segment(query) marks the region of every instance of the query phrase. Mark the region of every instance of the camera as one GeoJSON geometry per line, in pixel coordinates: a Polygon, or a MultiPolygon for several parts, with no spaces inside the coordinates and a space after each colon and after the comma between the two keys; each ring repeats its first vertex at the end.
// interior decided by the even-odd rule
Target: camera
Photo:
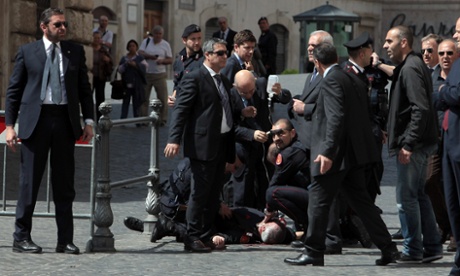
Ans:
{"type": "Polygon", "coordinates": [[[274,129],[276,130],[271,130],[265,133],[269,136],[272,136],[281,134],[283,131],[283,129],[274,129]]]}

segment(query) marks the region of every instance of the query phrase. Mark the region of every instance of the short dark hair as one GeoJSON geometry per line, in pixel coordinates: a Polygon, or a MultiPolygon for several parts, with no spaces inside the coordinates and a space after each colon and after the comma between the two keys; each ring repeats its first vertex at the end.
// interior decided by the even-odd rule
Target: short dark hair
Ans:
{"type": "Polygon", "coordinates": [[[268,20],[267,17],[262,17],[258,20],[258,24],[262,23],[260,22],[264,20],[267,21],[268,24],[268,20]]]}
{"type": "Polygon", "coordinates": [[[129,45],[130,43],[134,43],[136,45],[137,49],[139,49],[138,42],[137,44],[136,40],[132,39],[130,40],[129,40],[127,44],[126,48],[129,52],[129,45]]]}
{"type": "Polygon", "coordinates": [[[50,18],[55,15],[64,15],[64,11],[62,9],[56,8],[49,8],[45,10],[44,10],[41,15],[40,18],[40,23],[47,24],[50,22],[50,18]]]}
{"type": "Polygon", "coordinates": [[[401,25],[391,28],[397,30],[398,30],[398,37],[401,41],[404,37],[406,39],[410,48],[412,48],[414,38],[412,30],[408,27],[406,26],[401,25]]]}
{"type": "Polygon", "coordinates": [[[277,125],[281,123],[284,123],[286,126],[286,130],[290,131],[294,129],[294,127],[292,123],[289,119],[285,118],[281,118],[277,120],[273,125],[277,125]]]}
{"type": "Polygon", "coordinates": [[[252,42],[256,43],[257,41],[255,37],[252,32],[247,30],[244,30],[237,33],[234,38],[234,44],[236,44],[239,46],[247,42],[252,42]]]}
{"type": "Polygon", "coordinates": [[[331,44],[326,42],[322,42],[315,47],[313,51],[313,55],[314,59],[318,60],[321,64],[328,65],[330,65],[338,62],[338,55],[335,47],[331,44]]]}

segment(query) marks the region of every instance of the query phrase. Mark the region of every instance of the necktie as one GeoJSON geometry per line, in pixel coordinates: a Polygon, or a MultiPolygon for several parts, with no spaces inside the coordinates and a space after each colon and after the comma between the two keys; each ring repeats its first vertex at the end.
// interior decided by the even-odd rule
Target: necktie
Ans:
{"type": "Polygon", "coordinates": [[[227,122],[227,125],[231,128],[233,125],[232,113],[231,110],[228,96],[222,84],[222,80],[220,75],[217,74],[213,76],[216,80],[218,85],[219,94],[221,98],[222,105],[224,109],[227,122]]]}
{"type": "Polygon", "coordinates": [[[225,32],[221,32],[221,37],[219,38],[224,39],[225,35],[225,32]]]}
{"type": "Polygon", "coordinates": [[[241,67],[244,71],[246,68],[246,67],[245,63],[243,63],[242,62],[241,67]]]}
{"type": "Polygon", "coordinates": [[[311,84],[315,79],[318,73],[316,69],[316,67],[312,73],[312,77],[310,81],[311,84]]]}
{"type": "Polygon", "coordinates": [[[248,100],[246,98],[242,98],[243,103],[246,108],[249,104],[248,105],[248,100]]]}
{"type": "Polygon", "coordinates": [[[54,49],[58,46],[53,42],[51,53],[47,56],[47,60],[46,60],[44,72],[42,80],[42,86],[41,93],[40,97],[43,102],[44,98],[45,100],[47,87],[49,83],[52,93],[52,101],[57,104],[61,103],[62,99],[62,95],[60,79],[60,71],[59,64],[60,64],[58,55],[56,55],[56,50],[54,49]]]}
{"type": "Polygon", "coordinates": [[[449,110],[446,110],[444,114],[444,117],[442,123],[442,127],[444,131],[447,131],[448,129],[448,124],[449,110]]]}

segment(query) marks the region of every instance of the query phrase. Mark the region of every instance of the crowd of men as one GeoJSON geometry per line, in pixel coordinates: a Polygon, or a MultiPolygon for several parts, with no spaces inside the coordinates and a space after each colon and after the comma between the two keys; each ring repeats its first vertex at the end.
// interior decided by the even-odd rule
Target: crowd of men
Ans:
{"type": "MultiPolygon", "coordinates": [[[[460,275],[460,256],[457,242],[460,237],[459,146],[460,60],[459,62],[460,17],[452,40],[431,34],[423,38],[421,55],[413,51],[414,36],[407,26],[395,26],[386,33],[384,47],[391,61],[384,62],[374,52],[372,39],[367,32],[344,44],[350,57],[341,65],[331,34],[321,30],[311,32],[308,43],[308,57],[315,70],[307,76],[302,94],[293,98],[289,90],[282,88],[279,82],[267,88],[267,75],[275,73],[276,37],[269,29],[267,18],[263,17],[257,21],[262,32],[258,43],[251,30],[233,31],[228,26],[227,19],[223,17],[218,19],[221,29],[203,44],[201,28],[194,24],[187,26],[182,33],[183,48],[174,61],[174,91],[170,94],[156,91],[164,104],[172,109],[168,140],[163,153],[169,158],[179,156],[181,146],[184,158],[162,189],[160,204],[161,212],[152,232],[151,241],[156,241],[167,235],[175,235],[187,251],[205,253],[225,248],[225,244],[257,242],[284,243],[305,248],[299,256],[283,260],[286,264],[324,266],[324,254],[340,254],[347,238],[345,224],[349,222],[362,245],[368,247],[373,244],[382,251],[375,264],[381,266],[393,263],[429,263],[443,258],[443,243],[450,237],[449,249],[457,252],[450,275],[460,275]],[[396,156],[396,201],[401,225],[402,253],[398,249],[381,217],[381,211],[375,204],[383,171],[381,152],[385,143],[391,156],[396,156]],[[269,104],[276,102],[286,106],[289,116],[272,123],[269,104]],[[286,226],[283,216],[288,216],[303,234],[296,242],[296,234],[286,226]],[[254,57],[260,50],[261,61],[254,57]],[[390,91],[386,88],[391,79],[390,91]]],[[[82,48],[63,40],[67,26],[63,11],[49,8],[42,14],[40,26],[44,33],[43,39],[20,48],[6,98],[7,145],[14,150],[18,138],[22,139],[21,195],[18,201],[13,247],[14,252],[39,253],[43,250],[31,240],[32,215],[48,149],[51,149],[52,178],[58,230],[57,252],[78,254],[79,250],[73,243],[72,203],[74,198],[73,177],[73,141],[82,135],[85,140],[92,138],[93,106],[82,48]],[[33,65],[26,54],[38,48],[43,66],[33,65]],[[86,125],[83,129],[78,123],[78,105],[82,108],[86,125]],[[14,128],[21,107],[21,117],[27,119],[20,126],[18,136],[14,128]],[[65,71],[67,61],[80,70],[65,71]],[[71,50],[79,55],[67,56],[62,48],[71,50]],[[34,87],[41,87],[41,93],[32,93],[34,87]],[[27,100],[34,104],[22,109],[27,100]]],[[[142,42],[139,53],[155,64],[147,73],[147,87],[162,87],[165,65],[173,62],[168,45],[162,39],[163,28],[156,26],[152,36],[142,42]],[[163,47],[164,58],[149,50],[150,46],[163,47]]],[[[124,222],[129,229],[143,231],[143,221],[128,216],[124,222]]],[[[101,18],[102,46],[111,48],[106,22],[101,18]]],[[[162,117],[160,123],[164,124],[167,117],[162,117]]]]}
{"type": "MultiPolygon", "coordinates": [[[[225,53],[226,42],[218,39],[206,41],[202,53],[204,57],[203,66],[193,74],[183,74],[183,80],[176,82],[175,98],[168,102],[173,109],[169,140],[164,152],[167,157],[177,156],[180,145],[184,142],[184,155],[191,161],[191,181],[186,213],[183,239],[186,250],[193,252],[210,252],[223,244],[213,243],[216,232],[213,220],[220,209],[220,204],[264,210],[264,222],[279,218],[279,213],[294,220],[295,229],[305,233],[291,246],[306,248],[299,256],[283,260],[290,265],[324,265],[324,254],[341,254],[347,239],[347,221],[355,237],[364,247],[377,246],[383,254],[375,265],[386,265],[390,263],[429,263],[443,258],[443,243],[449,238],[448,251],[457,251],[459,211],[458,185],[457,125],[458,81],[452,72],[456,72],[460,27],[460,19],[453,38],[444,38],[431,34],[421,39],[422,49],[421,54],[413,52],[414,37],[409,27],[397,26],[388,31],[384,45],[390,60],[384,61],[374,52],[372,39],[367,32],[344,44],[350,57],[340,65],[332,36],[323,30],[311,32],[308,44],[309,62],[315,63],[314,71],[308,75],[302,93],[294,98],[277,84],[272,87],[277,101],[286,104],[289,116],[272,123],[267,104],[266,81],[263,75],[254,70],[254,53],[259,45],[249,29],[235,33],[232,52],[225,53]],[[375,203],[384,169],[381,154],[384,143],[397,162],[396,199],[401,225],[400,232],[390,235],[375,203]],[[403,239],[401,253],[392,239],[403,239]],[[215,215],[199,217],[208,211],[215,215]],[[207,95],[213,89],[214,96],[207,95]]],[[[457,253],[451,275],[458,275],[460,265],[457,253]]],[[[163,224],[160,237],[167,235],[163,224]]]]}

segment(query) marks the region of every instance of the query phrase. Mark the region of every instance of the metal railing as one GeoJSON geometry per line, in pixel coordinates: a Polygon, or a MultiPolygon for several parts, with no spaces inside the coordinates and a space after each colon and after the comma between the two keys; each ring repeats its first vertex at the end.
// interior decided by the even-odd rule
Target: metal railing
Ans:
{"type": "MultiPolygon", "coordinates": [[[[88,214],[74,214],[74,218],[83,219],[90,219],[90,238],[86,245],[86,252],[111,252],[115,251],[115,240],[110,228],[114,220],[110,202],[112,196],[111,189],[117,188],[146,181],[148,190],[145,204],[148,215],[143,224],[150,229],[157,219],[159,212],[159,146],[159,113],[162,105],[160,100],[154,99],[150,101],[150,106],[153,110],[148,117],[142,117],[113,120],[110,119],[109,115],[112,110],[111,104],[104,102],[98,107],[102,115],[97,125],[98,132],[92,142],[87,145],[78,144],[78,146],[88,147],[92,147],[91,162],[90,199],[90,210],[88,214]],[[151,127],[150,156],[150,163],[148,174],[137,177],[122,180],[114,182],[110,182],[110,152],[109,148],[110,136],[110,132],[113,126],[135,123],[142,123],[149,122],[151,127]],[[96,151],[100,155],[98,171],[97,182],[94,181],[94,177],[96,165],[96,151]]],[[[0,210],[0,216],[14,216],[15,212],[7,211],[6,192],[7,152],[7,147],[5,143],[3,158],[2,210],[0,210]]],[[[50,203],[50,177],[49,164],[48,162],[46,200],[47,212],[34,212],[34,217],[55,217],[55,213],[51,212],[50,203]]],[[[0,111],[0,115],[4,115],[4,111],[0,111]]]]}
{"type": "Polygon", "coordinates": [[[110,189],[137,183],[141,181],[147,181],[148,192],[145,205],[148,216],[144,223],[150,225],[156,221],[159,211],[159,154],[158,150],[159,138],[158,126],[159,122],[159,112],[162,106],[161,101],[157,99],[150,100],[150,105],[153,109],[149,117],[145,117],[111,120],[109,114],[112,110],[111,104],[103,103],[98,107],[102,115],[98,123],[98,129],[99,133],[96,138],[96,148],[100,151],[101,161],[98,173],[95,197],[95,208],[92,221],[97,228],[92,234],[91,238],[87,243],[86,252],[111,252],[115,251],[113,234],[110,230],[110,227],[113,223],[113,213],[110,205],[110,201],[112,196],[110,189]],[[151,122],[150,168],[147,175],[115,182],[110,182],[110,172],[109,168],[110,162],[109,149],[110,133],[112,126],[142,122],[151,122]]]}

